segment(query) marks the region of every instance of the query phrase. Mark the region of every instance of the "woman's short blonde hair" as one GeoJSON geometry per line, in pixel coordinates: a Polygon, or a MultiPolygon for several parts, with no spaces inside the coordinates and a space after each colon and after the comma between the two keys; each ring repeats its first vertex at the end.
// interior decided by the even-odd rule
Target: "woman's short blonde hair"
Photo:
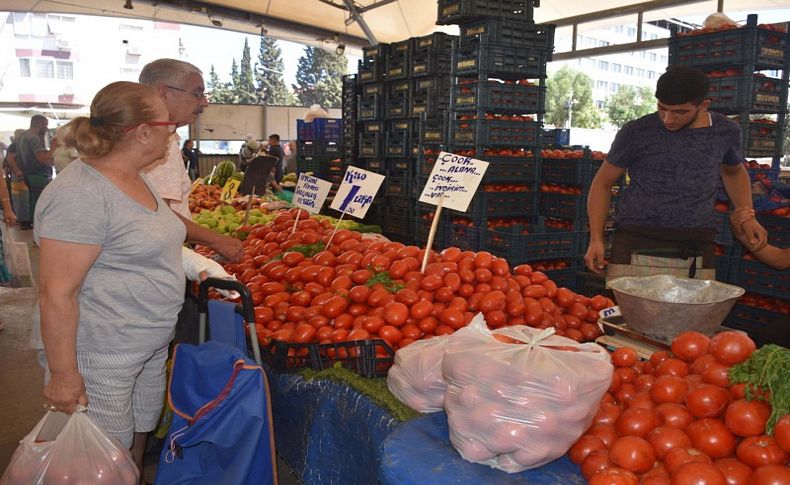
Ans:
{"type": "Polygon", "coordinates": [[[125,129],[150,121],[155,121],[155,105],[151,101],[159,96],[152,87],[128,81],[119,81],[107,85],[95,95],[90,108],[90,117],[77,117],[62,128],[66,135],[63,141],[66,145],[76,147],[82,156],[95,157],[106,155],[124,135],[125,129]]]}

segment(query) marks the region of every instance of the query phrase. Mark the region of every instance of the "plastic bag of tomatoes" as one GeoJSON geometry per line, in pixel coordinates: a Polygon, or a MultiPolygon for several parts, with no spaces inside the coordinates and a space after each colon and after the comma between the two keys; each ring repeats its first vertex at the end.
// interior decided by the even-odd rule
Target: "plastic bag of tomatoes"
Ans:
{"type": "Polygon", "coordinates": [[[582,344],[567,338],[554,335],[554,327],[542,330],[524,326],[505,327],[491,333],[480,313],[468,326],[457,331],[447,345],[442,364],[443,374],[447,384],[444,406],[447,413],[451,442],[464,459],[513,473],[541,466],[563,455],[588,427],[597,411],[598,403],[609,387],[613,371],[608,354],[602,347],[592,343],[582,344]]]}
{"type": "Polygon", "coordinates": [[[387,383],[390,392],[402,402],[413,409],[422,413],[436,412],[443,410],[443,403],[446,390],[446,383],[442,374],[442,360],[448,340],[452,338],[451,334],[417,341],[401,349],[395,354],[394,365],[388,370],[387,383]]]}

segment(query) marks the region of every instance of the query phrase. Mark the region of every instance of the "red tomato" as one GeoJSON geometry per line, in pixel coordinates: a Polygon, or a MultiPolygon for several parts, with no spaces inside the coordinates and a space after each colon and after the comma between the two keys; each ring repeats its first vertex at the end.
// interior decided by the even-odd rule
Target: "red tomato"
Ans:
{"type": "Polygon", "coordinates": [[[588,480],[594,475],[612,466],[612,464],[608,457],[608,452],[607,448],[602,450],[594,450],[589,453],[581,463],[580,466],[582,474],[588,480]]]}
{"type": "Polygon", "coordinates": [[[618,467],[609,467],[600,472],[599,472],[592,476],[589,482],[589,485],[637,485],[638,481],[638,477],[633,473],[618,467]]]}
{"type": "Polygon", "coordinates": [[[717,361],[713,361],[705,370],[702,375],[704,382],[725,388],[729,385],[729,365],[723,364],[717,361]]]}
{"type": "Polygon", "coordinates": [[[617,419],[615,426],[617,431],[620,436],[635,436],[643,438],[651,431],[658,426],[658,417],[655,411],[643,408],[630,408],[623,411],[617,419]]]}
{"type": "Polygon", "coordinates": [[[378,331],[378,335],[385,340],[392,346],[398,343],[403,337],[401,331],[397,328],[393,326],[389,325],[383,325],[378,331]]]}
{"type": "Polygon", "coordinates": [[[776,442],[772,436],[763,435],[745,438],[737,447],[736,456],[740,461],[753,468],[757,468],[766,465],[774,464],[781,465],[785,464],[788,459],[788,455],[776,442]]]}
{"type": "Polygon", "coordinates": [[[774,438],[776,439],[777,443],[785,452],[790,453],[790,414],[786,414],[777,422],[774,428],[774,438]]]}
{"type": "Polygon", "coordinates": [[[689,448],[692,446],[691,440],[683,430],[667,426],[661,426],[654,429],[647,435],[646,439],[654,448],[657,458],[663,460],[669,450],[676,447],[689,448]]]}
{"type": "Polygon", "coordinates": [[[679,447],[670,449],[666,454],[664,460],[664,464],[670,474],[674,474],[682,465],[689,463],[704,463],[711,464],[712,462],[710,457],[700,450],[693,448],[681,448],[679,447]]]}
{"type": "Polygon", "coordinates": [[[725,478],[721,471],[711,463],[705,463],[689,462],[679,467],[672,476],[672,485],[727,485],[725,478]]]}
{"type": "Polygon", "coordinates": [[[569,457],[574,463],[579,464],[593,451],[598,450],[606,450],[606,445],[598,437],[586,434],[579,438],[579,440],[568,450],[569,457]]]}
{"type": "Polygon", "coordinates": [[[370,338],[369,332],[361,328],[357,328],[348,333],[347,340],[350,341],[362,340],[366,340],[370,338]]]}
{"type": "Polygon", "coordinates": [[[465,321],[464,316],[462,312],[456,309],[452,308],[446,308],[440,312],[438,317],[440,322],[450,327],[455,330],[465,326],[465,321]]]}
{"type": "Polygon", "coordinates": [[[780,465],[773,464],[763,466],[755,470],[754,471],[751,477],[751,485],[786,485],[790,484],[790,468],[780,465]]]}
{"type": "Polygon", "coordinates": [[[345,311],[348,306],[348,300],[340,296],[333,296],[326,301],[323,306],[321,314],[328,318],[334,318],[341,314],[345,311]]]}
{"type": "Polygon", "coordinates": [[[686,399],[686,405],[691,414],[699,418],[716,418],[722,415],[726,409],[729,402],[729,392],[724,388],[710,384],[701,384],[688,392],[686,399]]]}
{"type": "Polygon", "coordinates": [[[707,353],[710,338],[700,332],[692,331],[681,332],[672,342],[671,349],[673,354],[677,357],[687,362],[692,362],[703,355],[707,353]]]}
{"type": "Polygon", "coordinates": [[[624,436],[617,439],[612,445],[609,450],[609,459],[616,465],[635,473],[644,473],[650,470],[654,466],[656,456],[653,448],[648,441],[643,438],[635,436],[624,436]]]}
{"type": "Polygon", "coordinates": [[[617,433],[613,424],[594,424],[587,430],[587,434],[598,437],[606,446],[607,448],[611,447],[611,446],[618,437],[617,433]]]}
{"type": "Polygon", "coordinates": [[[684,405],[677,403],[671,403],[669,402],[660,404],[656,409],[656,412],[659,418],[659,422],[661,426],[667,426],[684,429],[694,420],[693,416],[684,405]]]}
{"type": "Polygon", "coordinates": [[[714,336],[710,341],[709,347],[708,351],[720,362],[727,365],[733,365],[745,361],[752,353],[756,348],[755,343],[746,335],[739,332],[731,331],[725,331],[714,336]]]}
{"type": "Polygon", "coordinates": [[[763,401],[756,400],[748,401],[744,399],[740,399],[733,402],[728,406],[725,415],[725,422],[728,428],[736,435],[742,437],[756,436],[764,433],[766,424],[771,412],[770,406],[763,401]]]}
{"type": "Polygon", "coordinates": [[[618,416],[622,413],[622,409],[619,405],[612,403],[602,403],[600,406],[598,411],[593,420],[593,424],[603,424],[614,425],[618,416]]]}
{"type": "Polygon", "coordinates": [[[668,375],[673,375],[681,377],[686,377],[689,373],[689,368],[687,363],[679,359],[673,358],[668,358],[656,366],[655,371],[655,376],[668,375]]]}
{"type": "Polygon", "coordinates": [[[349,298],[352,302],[357,303],[366,303],[371,291],[370,288],[363,284],[352,287],[349,291],[349,298]]]}
{"type": "Polygon", "coordinates": [[[502,291],[496,290],[485,294],[481,299],[478,305],[479,309],[484,312],[489,312],[495,310],[503,310],[506,306],[506,300],[505,295],[502,291]]]}
{"type": "Polygon", "coordinates": [[[307,343],[311,342],[316,333],[316,328],[309,324],[305,323],[297,325],[293,332],[293,342],[300,343],[307,343]]]}
{"type": "Polygon", "coordinates": [[[752,473],[752,469],[735,458],[726,458],[716,460],[714,464],[724,476],[727,485],[749,485],[752,473]]]}
{"type": "Polygon", "coordinates": [[[615,350],[611,355],[611,360],[613,364],[617,367],[625,367],[629,368],[634,366],[638,360],[638,356],[635,350],[631,348],[627,347],[622,347],[615,350]]]}
{"type": "Polygon", "coordinates": [[[390,325],[397,327],[404,325],[409,317],[409,308],[404,304],[398,301],[387,304],[384,308],[384,320],[390,325]]]}
{"type": "Polygon", "coordinates": [[[732,433],[721,420],[708,418],[704,418],[693,422],[688,425],[686,432],[692,440],[694,447],[702,451],[712,458],[723,458],[732,456],[735,451],[736,442],[735,437],[732,433]]]}
{"type": "Polygon", "coordinates": [[[684,379],[675,375],[662,375],[656,378],[650,389],[650,397],[657,403],[680,403],[684,402],[688,391],[688,387],[684,379]]]}

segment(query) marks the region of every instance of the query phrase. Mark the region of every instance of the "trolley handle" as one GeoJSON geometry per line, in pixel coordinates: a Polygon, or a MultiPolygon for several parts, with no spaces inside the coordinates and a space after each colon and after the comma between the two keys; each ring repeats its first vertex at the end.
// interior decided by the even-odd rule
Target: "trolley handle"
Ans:
{"type": "Polygon", "coordinates": [[[201,313],[207,313],[208,292],[210,288],[220,289],[238,292],[241,298],[241,313],[246,322],[254,322],[254,306],[251,293],[247,286],[236,280],[215,278],[210,277],[200,283],[199,288],[199,305],[201,313]]]}

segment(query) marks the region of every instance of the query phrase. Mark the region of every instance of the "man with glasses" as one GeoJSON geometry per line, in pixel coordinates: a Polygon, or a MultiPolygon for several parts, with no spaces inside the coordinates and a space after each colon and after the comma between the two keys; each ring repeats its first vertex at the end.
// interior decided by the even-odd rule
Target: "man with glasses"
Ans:
{"type": "MultiPolygon", "coordinates": [[[[222,235],[193,223],[189,209],[188,198],[192,183],[183,162],[180,139],[173,126],[167,156],[146,168],[146,174],[162,197],[174,211],[186,221],[188,232],[188,240],[211,247],[224,257],[232,261],[239,261],[244,254],[240,240],[222,235]]],[[[170,120],[180,126],[192,124],[208,104],[202,73],[195,65],[178,60],[165,58],[152,61],[143,68],[139,77],[139,82],[155,88],[168,109],[170,120]]]]}
{"type": "Polygon", "coordinates": [[[618,132],[607,156],[591,184],[587,208],[590,225],[590,241],[585,258],[588,269],[603,275],[605,266],[607,279],[623,276],[643,276],[665,274],[702,279],[715,279],[714,235],[716,231],[714,206],[719,180],[723,182],[736,213],[748,213],[738,227],[745,235],[750,251],[760,250],[767,243],[767,233],[753,217],[749,175],[744,167],[739,126],[722,114],[707,111],[711,101],[707,97],[709,82],[704,71],[686,66],[672,66],[659,78],[656,89],[657,111],[628,123],[618,132]],[[628,170],[630,182],[620,197],[611,257],[607,263],[604,254],[604,228],[609,209],[612,185],[628,170]]]}

